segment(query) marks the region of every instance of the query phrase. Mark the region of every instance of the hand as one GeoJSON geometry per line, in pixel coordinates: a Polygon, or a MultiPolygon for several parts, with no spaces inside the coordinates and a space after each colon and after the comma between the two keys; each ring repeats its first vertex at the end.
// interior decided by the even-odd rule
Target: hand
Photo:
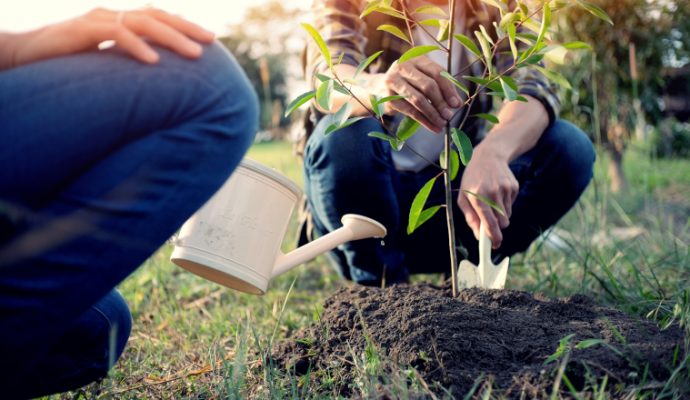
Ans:
{"type": "Polygon", "coordinates": [[[476,149],[462,176],[458,204],[465,217],[467,224],[472,230],[476,238],[479,239],[480,222],[484,221],[494,249],[500,247],[503,238],[501,230],[508,227],[512,211],[512,206],[519,192],[519,184],[509,167],[506,159],[495,152],[489,147],[479,145],[476,149]],[[493,201],[504,211],[503,215],[475,196],[468,194],[464,190],[483,196],[493,201]]]}
{"type": "Polygon", "coordinates": [[[454,113],[453,109],[461,106],[460,99],[454,85],[440,75],[444,70],[440,65],[426,57],[422,56],[407,61],[403,63],[394,63],[385,74],[380,75],[374,84],[373,92],[382,96],[397,95],[405,96],[405,99],[392,101],[385,103],[385,112],[389,114],[395,112],[399,112],[415,119],[428,129],[434,132],[440,132],[445,126],[447,121],[451,119],[454,113]]]}
{"type": "Polygon", "coordinates": [[[169,49],[187,58],[199,58],[202,53],[202,47],[196,42],[209,43],[214,39],[214,34],[190,22],[161,10],[151,8],[125,12],[118,12],[99,8],[79,17],[38,30],[22,36],[13,43],[11,68],[27,63],[96,49],[99,44],[108,40],[114,40],[117,46],[139,61],[153,65],[159,60],[159,56],[143,38],[169,49]]]}

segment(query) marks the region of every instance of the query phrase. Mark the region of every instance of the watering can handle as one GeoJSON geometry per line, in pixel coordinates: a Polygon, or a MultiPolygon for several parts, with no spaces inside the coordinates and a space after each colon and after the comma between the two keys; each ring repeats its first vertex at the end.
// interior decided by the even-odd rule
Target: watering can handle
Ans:
{"type": "Polygon", "coordinates": [[[355,214],[347,214],[342,217],[342,222],[343,226],[309,243],[286,254],[281,253],[279,254],[273,271],[272,278],[280,275],[299,265],[312,259],[319,255],[331,250],[342,244],[350,241],[368,238],[382,238],[386,236],[387,232],[386,228],[378,222],[370,218],[355,214]]]}

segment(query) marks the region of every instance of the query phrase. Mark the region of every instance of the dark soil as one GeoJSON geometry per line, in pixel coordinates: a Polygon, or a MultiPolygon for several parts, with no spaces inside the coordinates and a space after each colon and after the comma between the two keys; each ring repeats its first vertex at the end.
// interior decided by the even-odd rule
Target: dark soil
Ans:
{"type": "Polygon", "coordinates": [[[452,299],[448,289],[425,285],[405,285],[382,289],[357,286],[341,289],[326,301],[319,323],[301,330],[277,346],[273,357],[279,365],[301,375],[309,372],[318,385],[325,379],[336,380],[335,391],[344,396],[353,396],[352,383],[361,370],[368,343],[378,350],[381,357],[392,362],[383,364],[382,377],[392,373],[391,365],[414,366],[430,390],[438,395],[462,397],[480,379],[492,380],[493,388],[509,398],[541,397],[551,393],[556,374],[566,357],[565,375],[574,386],[580,389],[608,374],[608,388],[614,388],[616,383],[633,384],[661,381],[669,377],[674,353],[678,347],[682,351],[683,332],[676,327],[661,331],[654,323],[634,318],[616,310],[599,306],[586,296],[578,295],[562,299],[552,299],[519,291],[470,289],[462,291],[457,299],[452,299]],[[560,359],[544,364],[557,350],[562,338],[574,334],[560,359]],[[588,346],[576,344],[589,339],[602,339],[607,343],[588,346]],[[358,366],[354,368],[353,355],[358,366]]]}

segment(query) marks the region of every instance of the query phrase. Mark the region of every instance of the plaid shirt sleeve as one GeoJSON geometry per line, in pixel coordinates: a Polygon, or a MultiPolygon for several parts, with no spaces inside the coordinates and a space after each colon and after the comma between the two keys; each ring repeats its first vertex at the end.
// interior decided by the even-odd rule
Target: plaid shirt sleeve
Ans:
{"type": "MultiPolygon", "coordinates": [[[[334,63],[342,57],[341,63],[356,66],[365,58],[365,48],[367,41],[365,34],[365,23],[359,18],[363,8],[364,2],[360,0],[315,0],[312,7],[316,29],[322,36],[329,50],[334,63]]],[[[328,66],[316,44],[310,39],[307,46],[306,53],[305,76],[314,88],[316,74],[325,72],[328,66]]]]}

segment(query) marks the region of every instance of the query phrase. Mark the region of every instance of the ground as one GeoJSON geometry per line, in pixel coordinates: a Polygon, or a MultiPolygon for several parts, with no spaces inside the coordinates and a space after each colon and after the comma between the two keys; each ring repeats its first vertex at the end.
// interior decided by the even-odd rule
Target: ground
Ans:
{"type": "MultiPolygon", "coordinates": [[[[321,398],[335,397],[334,382],[322,381],[317,385],[306,375],[287,374],[272,361],[271,353],[299,330],[311,326],[322,317],[324,301],[347,284],[341,281],[322,257],[274,281],[267,295],[260,297],[230,291],[189,274],[167,262],[171,247],[167,244],[119,287],[132,309],[134,326],[128,347],[106,381],[60,397],[139,398],[321,398]]],[[[672,373],[666,380],[648,385],[625,384],[571,389],[564,385],[560,386],[563,395],[575,398],[599,398],[681,397],[690,385],[687,350],[690,321],[690,217],[690,160],[651,159],[643,148],[633,148],[627,154],[625,168],[631,183],[630,192],[616,196],[607,190],[605,157],[599,155],[595,180],[579,203],[558,225],[557,236],[534,245],[526,254],[514,257],[507,288],[561,298],[583,293],[598,304],[618,309],[633,317],[647,319],[661,329],[683,325],[686,351],[680,351],[668,366],[672,373]]],[[[349,393],[356,398],[375,398],[386,393],[398,393],[395,397],[424,398],[429,394],[407,365],[400,366],[402,380],[395,384],[377,380],[377,372],[362,365],[358,375],[368,378],[354,381],[349,393]]],[[[281,170],[297,182],[301,182],[300,169],[286,142],[256,144],[249,153],[251,157],[281,170]]],[[[475,396],[497,397],[490,384],[476,388],[475,396]]],[[[427,275],[416,279],[441,285],[442,276],[427,275]]],[[[286,250],[294,245],[291,237],[284,244],[286,250]]]]}

